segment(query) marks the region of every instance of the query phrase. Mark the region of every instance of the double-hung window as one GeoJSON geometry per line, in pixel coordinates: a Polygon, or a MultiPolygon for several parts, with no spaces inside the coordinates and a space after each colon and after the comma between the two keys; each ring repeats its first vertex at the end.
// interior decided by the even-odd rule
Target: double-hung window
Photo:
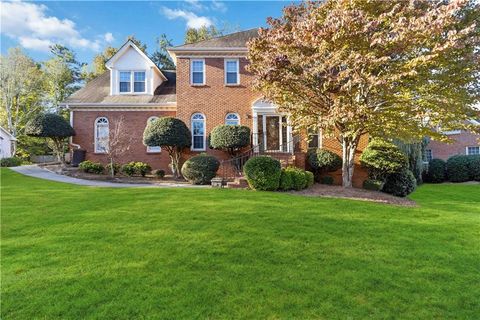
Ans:
{"type": "Polygon", "coordinates": [[[120,76],[119,89],[120,93],[132,93],[132,88],[134,93],[146,93],[146,76],[145,71],[120,71],[120,76]],[[132,85],[133,82],[133,87],[132,85]]]}
{"type": "Polygon", "coordinates": [[[469,155],[480,155],[480,146],[468,146],[466,149],[466,154],[469,155]]]}
{"type": "Polygon", "coordinates": [[[192,59],[191,62],[191,84],[196,85],[204,85],[205,83],[205,60],[203,59],[192,59]]]}
{"type": "Polygon", "coordinates": [[[321,143],[320,138],[321,140],[320,130],[319,130],[315,128],[309,128],[308,131],[308,148],[315,149],[319,148],[321,147],[321,143]]]}
{"type": "MultiPolygon", "coordinates": [[[[161,151],[161,147],[159,146],[147,146],[147,152],[150,153],[160,153],[161,151]]],[[[159,118],[155,116],[151,116],[153,117],[148,118],[147,122],[147,126],[151,123],[159,118]]]]}
{"type": "Polygon", "coordinates": [[[146,91],[145,78],[145,72],[143,71],[137,71],[139,72],[134,72],[134,92],[137,93],[142,93],[146,91]]]}
{"type": "Polygon", "coordinates": [[[121,93],[127,93],[131,92],[131,72],[129,71],[121,71],[120,74],[120,87],[119,89],[121,93]]]}
{"type": "Polygon", "coordinates": [[[226,59],[225,62],[225,84],[228,85],[237,85],[240,83],[239,72],[239,60],[237,59],[226,59]]]}
{"type": "Polygon", "coordinates": [[[431,149],[426,149],[425,152],[425,162],[427,162],[427,163],[431,161],[433,158],[433,154],[431,149]]]}
{"type": "Polygon", "coordinates": [[[100,117],[95,120],[94,138],[95,138],[94,144],[95,146],[95,153],[105,153],[108,151],[109,139],[109,122],[107,118],[105,117],[100,117]]]}

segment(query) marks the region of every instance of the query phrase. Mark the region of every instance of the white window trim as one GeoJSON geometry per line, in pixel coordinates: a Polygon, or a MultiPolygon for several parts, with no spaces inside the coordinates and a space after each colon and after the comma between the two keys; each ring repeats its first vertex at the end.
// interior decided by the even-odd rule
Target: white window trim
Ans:
{"type": "Polygon", "coordinates": [[[469,152],[469,148],[479,148],[480,150],[480,146],[466,146],[466,155],[480,155],[478,154],[470,154],[469,152]]]}
{"type": "Polygon", "coordinates": [[[204,114],[202,113],[193,113],[191,117],[191,122],[192,142],[191,150],[194,151],[206,151],[206,135],[207,137],[206,130],[206,118],[204,114]],[[197,119],[195,120],[192,118],[196,115],[201,115],[203,118],[203,148],[194,148],[194,141],[193,126],[193,122],[196,121],[202,121],[197,119]]]}
{"type": "Polygon", "coordinates": [[[191,59],[190,62],[190,84],[193,86],[204,86],[206,83],[206,68],[205,59],[203,58],[199,59],[191,59]],[[201,83],[194,83],[193,80],[193,63],[200,61],[203,63],[203,82],[201,83]]]}
{"type": "Polygon", "coordinates": [[[239,114],[234,112],[230,112],[228,113],[227,113],[224,120],[225,120],[225,125],[227,125],[226,121],[227,122],[228,121],[227,118],[229,115],[236,115],[238,119],[238,124],[236,125],[241,125],[241,119],[239,114]]]}
{"type": "Polygon", "coordinates": [[[102,116],[97,118],[96,118],[94,122],[94,153],[99,154],[104,154],[107,152],[103,150],[99,150],[98,140],[97,133],[97,122],[101,119],[103,118],[106,119],[108,127],[108,132],[110,135],[109,128],[109,121],[107,117],[102,116]]]}
{"type": "Polygon", "coordinates": [[[227,86],[236,86],[240,85],[240,71],[239,69],[240,63],[239,59],[224,59],[224,84],[227,86]],[[227,62],[231,62],[233,61],[237,63],[237,71],[236,69],[237,75],[237,82],[235,83],[227,83],[227,62]]]}
{"type": "Polygon", "coordinates": [[[137,94],[135,95],[142,94],[146,94],[147,92],[147,70],[118,70],[118,90],[119,94],[123,95],[124,94],[137,94]],[[134,76],[135,72],[144,72],[145,74],[145,90],[142,92],[135,92],[134,89],[134,76]],[[121,72],[130,72],[130,91],[126,92],[121,92],[120,89],[121,76],[120,75],[121,72]]]}
{"type": "MultiPolygon", "coordinates": [[[[160,146],[154,147],[147,146],[146,152],[148,153],[155,154],[161,153],[162,150],[160,146]],[[159,148],[158,151],[150,149],[153,148],[159,148]]],[[[160,118],[157,116],[152,116],[147,119],[147,126],[151,121],[156,120],[160,118]]]]}

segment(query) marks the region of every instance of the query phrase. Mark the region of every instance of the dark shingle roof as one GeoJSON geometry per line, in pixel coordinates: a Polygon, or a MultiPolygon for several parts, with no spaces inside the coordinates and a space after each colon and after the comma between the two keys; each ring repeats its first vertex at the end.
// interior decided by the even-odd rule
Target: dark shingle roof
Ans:
{"type": "Polygon", "coordinates": [[[176,70],[161,70],[168,80],[155,89],[154,95],[110,95],[110,71],[105,72],[89,82],[81,89],[74,93],[63,102],[64,104],[87,103],[124,104],[153,104],[176,103],[176,70]]]}
{"type": "Polygon", "coordinates": [[[246,47],[247,41],[258,36],[258,29],[249,29],[251,30],[242,31],[214,38],[207,40],[197,42],[178,46],[171,48],[172,52],[176,49],[201,48],[241,48],[246,47]]]}

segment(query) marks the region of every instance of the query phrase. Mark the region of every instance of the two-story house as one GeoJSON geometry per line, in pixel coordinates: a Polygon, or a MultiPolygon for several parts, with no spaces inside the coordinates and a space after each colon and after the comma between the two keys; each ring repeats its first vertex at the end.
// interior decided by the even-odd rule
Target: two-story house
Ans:
{"type": "MultiPolygon", "coordinates": [[[[317,132],[313,132],[308,143],[306,137],[299,139],[288,122],[288,115],[283,113],[273,104],[262,99],[261,93],[252,91],[253,75],[247,71],[247,41],[258,34],[257,28],[195,43],[168,48],[177,68],[176,71],[161,70],[131,41],[124,44],[120,49],[106,64],[109,71],[93,80],[66,100],[64,104],[71,111],[71,121],[77,135],[71,140],[73,144],[86,150],[86,158],[93,161],[106,162],[103,144],[111,129],[111,124],[120,118],[124,119],[124,130],[128,131],[130,147],[122,162],[135,161],[147,162],[155,169],[168,169],[169,157],[160,147],[145,147],[142,142],[143,132],[148,122],[157,117],[170,116],[176,117],[185,122],[192,132],[192,147],[187,156],[201,152],[211,153],[220,158],[227,157],[224,153],[209,149],[207,145],[208,135],[214,127],[222,124],[233,125],[244,125],[250,127],[252,134],[252,147],[260,147],[271,154],[283,153],[289,155],[291,162],[300,167],[305,167],[306,153],[309,147],[324,147],[341,153],[340,143],[333,139],[325,139],[317,132]]],[[[358,168],[354,180],[355,185],[360,186],[366,176],[364,171],[358,168]]],[[[360,149],[365,148],[366,138],[361,144],[360,149]]],[[[340,179],[338,172],[335,178],[340,179]]]]}

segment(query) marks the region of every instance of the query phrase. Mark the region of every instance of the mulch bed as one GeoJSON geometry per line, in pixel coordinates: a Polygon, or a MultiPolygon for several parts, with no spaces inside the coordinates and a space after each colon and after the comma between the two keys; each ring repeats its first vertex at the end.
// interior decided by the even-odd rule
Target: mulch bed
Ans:
{"type": "Polygon", "coordinates": [[[327,197],[342,198],[374,202],[412,207],[417,206],[416,202],[407,198],[396,197],[392,195],[380,192],[356,188],[345,188],[341,186],[318,184],[314,184],[313,186],[307,189],[299,191],[293,191],[289,193],[298,195],[307,196],[327,197]]]}
{"type": "Polygon", "coordinates": [[[169,183],[182,184],[189,185],[189,183],[183,179],[175,180],[172,175],[167,175],[161,179],[153,175],[146,175],[145,177],[137,176],[131,176],[131,177],[120,174],[116,174],[114,178],[107,174],[95,174],[87,173],[83,172],[76,167],[69,167],[61,168],[61,166],[57,164],[51,164],[49,165],[43,165],[42,167],[55,173],[81,179],[99,181],[105,181],[117,183],[145,184],[156,184],[169,183]]]}

